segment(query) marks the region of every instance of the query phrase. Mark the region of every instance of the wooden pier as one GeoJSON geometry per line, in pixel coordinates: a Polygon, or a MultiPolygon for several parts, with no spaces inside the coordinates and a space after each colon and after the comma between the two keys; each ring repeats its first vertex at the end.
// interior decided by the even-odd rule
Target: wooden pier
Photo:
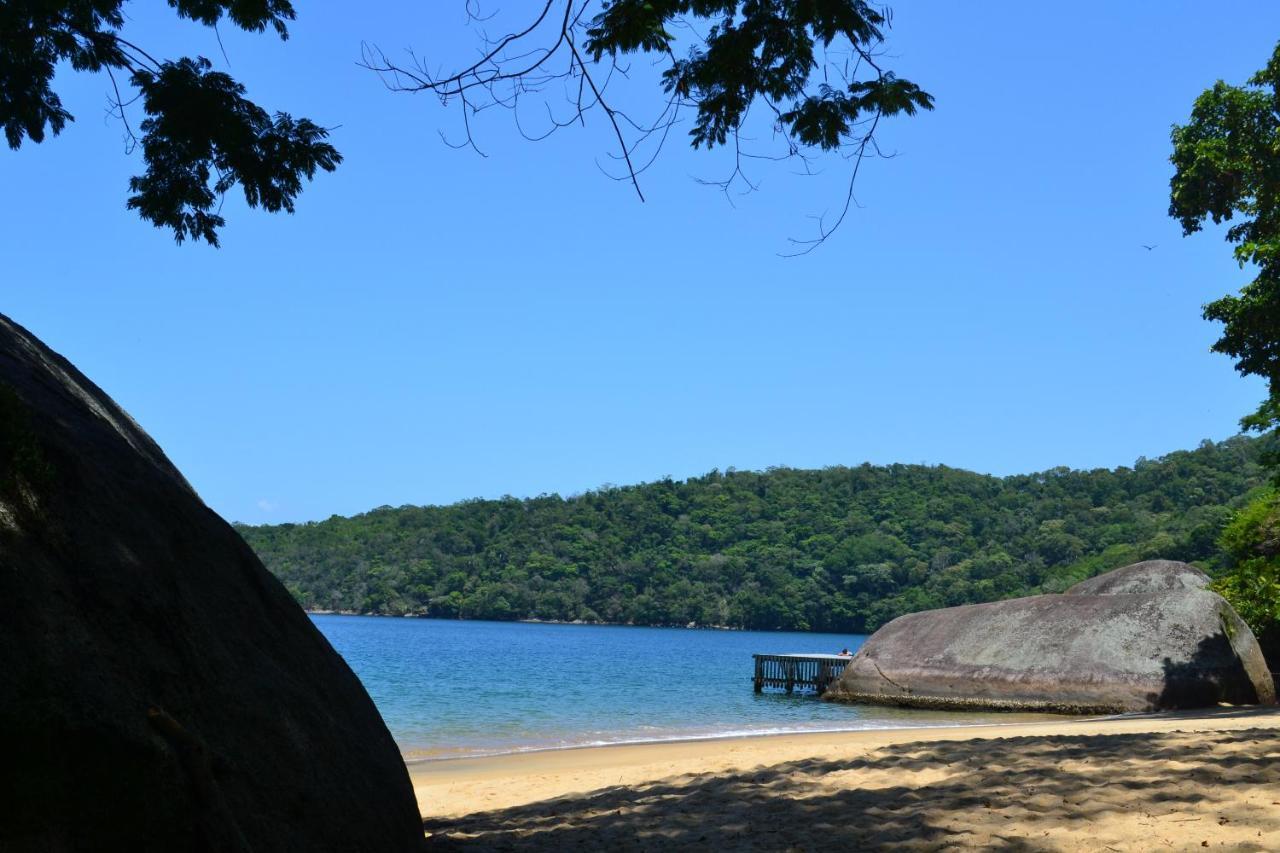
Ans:
{"type": "Polygon", "coordinates": [[[797,688],[813,688],[818,695],[822,695],[833,681],[838,678],[851,659],[849,655],[821,654],[755,654],[753,683],[755,693],[761,693],[765,687],[784,689],[789,695],[797,688]]]}

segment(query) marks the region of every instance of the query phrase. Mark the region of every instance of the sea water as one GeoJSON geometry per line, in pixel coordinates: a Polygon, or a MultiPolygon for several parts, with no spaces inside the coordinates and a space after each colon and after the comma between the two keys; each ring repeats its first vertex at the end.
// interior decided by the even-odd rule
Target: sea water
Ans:
{"type": "Polygon", "coordinates": [[[854,635],[495,622],[327,615],[312,615],[313,621],[363,682],[407,760],[470,756],[582,746],[734,736],[998,722],[1001,715],[952,714],[822,702],[812,696],[752,691],[753,653],[837,653],[846,647],[855,652],[866,637],[854,635]]]}

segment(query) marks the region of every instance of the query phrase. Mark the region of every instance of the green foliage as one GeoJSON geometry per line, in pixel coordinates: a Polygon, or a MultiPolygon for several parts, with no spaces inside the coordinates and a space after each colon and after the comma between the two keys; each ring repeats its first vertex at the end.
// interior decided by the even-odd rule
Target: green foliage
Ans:
{"type": "Polygon", "coordinates": [[[306,119],[296,120],[282,112],[273,116],[243,97],[244,87],[225,74],[212,71],[208,59],[184,59],[163,65],[156,73],[141,68],[131,78],[141,92],[147,118],[141,125],[146,175],[131,179],[128,206],[159,227],[171,227],[179,244],[188,236],[218,245],[216,230],[226,223],[221,215],[211,212],[220,196],[239,183],[249,205],[273,212],[294,210],[294,200],[302,188],[302,178],[312,179],[317,168],[332,172],[342,158],[333,146],[323,141],[328,132],[306,119]]]}
{"type": "Polygon", "coordinates": [[[1171,183],[1170,215],[1179,220],[1186,235],[1200,230],[1206,220],[1234,223],[1226,231],[1227,240],[1235,244],[1234,255],[1241,266],[1253,265],[1259,275],[1236,296],[1228,295],[1205,306],[1204,317],[1224,324],[1223,333],[1212,350],[1233,357],[1240,373],[1262,377],[1268,382],[1269,397],[1241,423],[1247,429],[1265,431],[1280,428],[1280,49],[1278,45],[1267,66],[1241,87],[1219,81],[1196,99],[1189,124],[1174,127],[1172,160],[1176,171],[1171,183]]]}
{"type": "MultiPolygon", "coordinates": [[[[122,36],[125,0],[8,0],[0,4],[0,120],[9,146],[16,150],[25,139],[41,144],[47,131],[57,136],[73,118],[51,86],[58,63],[67,62],[75,71],[107,72],[117,95],[112,105],[134,142],[141,145],[147,168],[145,175],[131,179],[128,206],[154,225],[171,229],[179,243],[188,237],[218,245],[217,230],[225,224],[222,216],[210,212],[222,195],[239,184],[250,207],[292,212],[303,178],[312,179],[317,169],[332,171],[342,158],[325,140],[329,132],[316,124],[278,112],[273,116],[244,97],[245,89],[226,74],[213,72],[207,59],[159,60],[122,36]],[[141,138],[133,137],[114,72],[121,71],[139,91],[147,117],[140,126],[141,138]]],[[[179,16],[213,28],[225,17],[242,29],[259,32],[270,27],[283,39],[295,12],[287,0],[168,0],[179,16]]]]}
{"type": "Polygon", "coordinates": [[[1269,658],[1274,660],[1274,649],[1280,639],[1280,492],[1271,489],[1263,492],[1235,515],[1223,531],[1220,542],[1230,562],[1230,570],[1215,581],[1213,588],[1225,597],[1263,643],[1269,658]]]}
{"type": "Polygon", "coordinates": [[[690,134],[695,148],[725,145],[741,128],[747,112],[759,98],[772,106],[782,131],[804,144],[832,151],[849,142],[852,128],[863,118],[932,109],[934,99],[913,83],[880,70],[871,54],[883,40],[890,12],[859,0],[814,3],[810,0],[779,0],[741,3],[737,0],[608,0],[587,31],[586,50],[598,62],[604,57],[637,52],[652,53],[671,60],[662,77],[667,92],[696,104],[697,116],[690,134]],[[838,39],[860,63],[876,71],[874,80],[845,80],[842,88],[827,84],[811,87],[811,79],[821,64],[815,48],[830,48],[838,39]],[[679,40],[673,34],[677,24],[706,31],[706,37],[689,49],[686,58],[675,58],[679,40]]]}
{"type": "Polygon", "coordinates": [[[681,482],[668,479],[633,487],[603,489],[578,496],[469,501],[446,507],[384,507],[359,516],[298,525],[240,526],[239,530],[304,606],[319,609],[456,618],[539,619],[865,632],[905,612],[1064,589],[1087,577],[1137,560],[1160,557],[1195,561],[1212,570],[1227,558],[1217,543],[1220,532],[1263,476],[1257,463],[1264,441],[1241,437],[1115,470],[1073,471],[1062,468],[1031,475],[999,478],[948,468],[903,465],[715,472],[681,482]]]}
{"type": "Polygon", "coordinates": [[[440,63],[412,55],[409,63],[366,45],[362,62],[396,92],[431,92],[444,104],[461,103],[463,144],[477,149],[468,115],[499,107],[518,113],[517,128],[524,138],[541,139],[566,127],[588,124],[588,113],[602,113],[616,143],[618,165],[641,199],[640,175],[656,160],[672,130],[692,111],[689,136],[693,149],[730,148],[732,169],[723,179],[701,181],[725,189],[756,190],[759,184],[748,165],[796,158],[804,172],[812,174],[821,155],[836,152],[849,161],[843,205],[831,222],[817,216],[818,234],[813,240],[795,240],[794,254],[804,254],[824,242],[841,224],[853,203],[853,187],[864,157],[882,156],[875,136],[881,118],[933,109],[934,97],[887,67],[885,40],[893,17],[890,8],[860,0],[541,0],[516,13],[520,23],[503,24],[470,9],[468,16],[482,36],[477,59],[445,72],[440,63]],[[662,88],[662,97],[623,106],[613,95],[626,82],[662,88]],[[547,92],[555,96],[534,107],[519,107],[527,98],[543,99],[547,92]],[[508,34],[498,38],[488,32],[508,27],[508,34]],[[564,95],[563,107],[552,103],[564,95]]]}

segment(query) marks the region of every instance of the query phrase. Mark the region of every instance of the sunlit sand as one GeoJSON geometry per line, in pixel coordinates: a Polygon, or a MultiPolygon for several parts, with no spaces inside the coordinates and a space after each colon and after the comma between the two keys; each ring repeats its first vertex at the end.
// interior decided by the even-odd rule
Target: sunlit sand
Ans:
{"type": "Polygon", "coordinates": [[[442,849],[740,849],[995,848],[1033,850],[1186,850],[1213,847],[1264,851],[1280,847],[1280,710],[1223,708],[1204,712],[986,726],[782,736],[593,748],[411,764],[410,771],[427,830],[442,849]]]}

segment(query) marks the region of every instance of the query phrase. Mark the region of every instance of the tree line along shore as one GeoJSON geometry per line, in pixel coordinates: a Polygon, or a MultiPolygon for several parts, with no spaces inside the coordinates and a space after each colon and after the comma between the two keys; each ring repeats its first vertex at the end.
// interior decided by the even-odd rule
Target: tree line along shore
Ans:
{"type": "Polygon", "coordinates": [[[594,490],[580,495],[466,501],[447,506],[382,507],[360,515],[301,524],[236,527],[304,608],[320,611],[450,618],[696,626],[865,633],[906,612],[1062,590],[1087,577],[1140,559],[1165,558],[1192,562],[1217,575],[1234,562],[1222,542],[1224,530],[1247,504],[1265,492],[1267,476],[1260,462],[1268,441],[1240,436],[1125,467],[1085,471],[1057,468],[1035,474],[997,477],[941,466],[901,465],[712,472],[703,476],[594,490]]]}

